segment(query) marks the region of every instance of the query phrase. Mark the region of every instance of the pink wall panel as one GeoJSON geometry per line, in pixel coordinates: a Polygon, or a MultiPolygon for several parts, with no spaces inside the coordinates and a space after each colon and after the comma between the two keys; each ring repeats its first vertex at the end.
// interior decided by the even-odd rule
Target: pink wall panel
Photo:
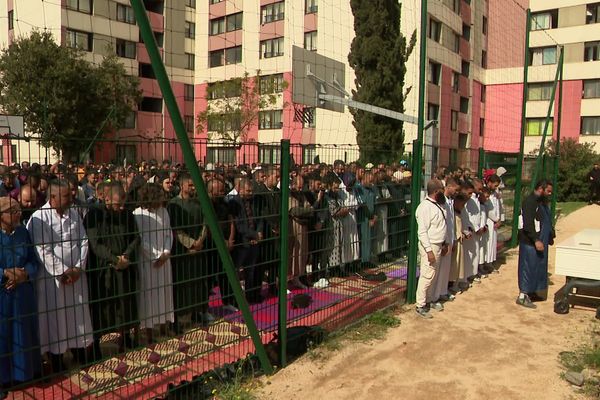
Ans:
{"type": "MultiPolygon", "coordinates": [[[[580,134],[582,93],[583,89],[583,81],[579,80],[574,81],[563,81],[564,98],[562,101],[562,107],[561,138],[572,138],[577,139],[580,134]]],[[[553,134],[556,139],[558,124],[557,120],[559,100],[559,92],[557,92],[557,100],[555,103],[555,116],[554,130],[553,134]]]]}
{"type": "Polygon", "coordinates": [[[153,79],[140,77],[140,89],[142,90],[143,96],[148,97],[153,97],[155,98],[162,97],[161,91],[159,86],[157,80],[153,79]]]}
{"type": "Polygon", "coordinates": [[[524,63],[523,59],[524,57],[526,21],[526,13],[525,11],[528,7],[528,0],[516,0],[506,1],[497,0],[489,2],[488,7],[487,64],[489,69],[513,67],[522,67],[524,63]]]}
{"type": "Polygon", "coordinates": [[[486,151],[505,152],[518,152],[520,139],[522,102],[522,96],[523,84],[504,84],[502,85],[488,85],[486,89],[486,106],[484,147],[486,151]]]}
{"type": "Polygon", "coordinates": [[[318,14],[316,13],[311,13],[309,14],[305,14],[304,19],[304,32],[308,32],[317,30],[318,26],[318,14]]]}
{"type": "Polygon", "coordinates": [[[243,30],[235,30],[237,31],[227,32],[219,35],[209,36],[209,51],[217,50],[227,48],[238,46],[241,46],[243,38],[242,35],[243,30]]]}
{"type": "Polygon", "coordinates": [[[261,41],[275,38],[284,36],[285,26],[285,21],[281,20],[262,25],[260,29],[260,39],[261,41]]]}
{"type": "Polygon", "coordinates": [[[147,13],[149,17],[150,23],[151,26],[153,31],[158,32],[164,32],[164,16],[160,14],[148,11],[147,13]]]}
{"type": "Polygon", "coordinates": [[[218,3],[212,4],[210,4],[209,9],[209,19],[211,19],[225,16],[226,14],[226,1],[223,1],[218,3]]]}

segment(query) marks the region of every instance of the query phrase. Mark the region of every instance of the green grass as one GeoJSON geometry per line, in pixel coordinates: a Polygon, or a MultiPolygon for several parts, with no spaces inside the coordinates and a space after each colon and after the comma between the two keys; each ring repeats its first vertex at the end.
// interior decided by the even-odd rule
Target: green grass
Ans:
{"type": "Polygon", "coordinates": [[[583,202],[561,202],[557,203],[557,210],[560,209],[560,215],[564,217],[577,210],[587,205],[587,203],[583,202]]]}
{"type": "MultiPolygon", "coordinates": [[[[589,333],[585,337],[589,338],[578,346],[572,351],[564,351],[559,354],[559,360],[565,369],[565,372],[561,373],[561,378],[565,380],[565,375],[566,371],[570,371],[581,372],[585,369],[590,369],[596,371],[600,370],[600,326],[598,322],[593,321],[591,327],[588,329],[589,333]]],[[[581,389],[581,392],[592,398],[600,398],[600,385],[593,381],[587,381],[581,389]]]]}
{"type": "Polygon", "coordinates": [[[314,361],[327,359],[330,353],[340,350],[343,346],[343,342],[350,341],[348,342],[369,343],[374,341],[383,339],[389,329],[400,325],[401,321],[396,315],[398,309],[393,307],[383,310],[377,311],[359,322],[328,336],[325,341],[308,352],[308,357],[314,361]]]}

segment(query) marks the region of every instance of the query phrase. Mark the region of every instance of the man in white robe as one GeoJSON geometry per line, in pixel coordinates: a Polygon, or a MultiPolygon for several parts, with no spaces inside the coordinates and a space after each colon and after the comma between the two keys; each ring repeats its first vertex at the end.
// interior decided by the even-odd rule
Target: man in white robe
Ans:
{"type": "Polygon", "coordinates": [[[497,271],[493,265],[497,258],[498,229],[501,224],[501,217],[502,215],[500,195],[498,191],[498,186],[501,181],[497,175],[493,175],[488,179],[487,186],[491,192],[490,198],[486,204],[486,208],[488,209],[487,222],[489,237],[486,254],[485,261],[490,271],[497,271]]]}
{"type": "Polygon", "coordinates": [[[55,181],[50,183],[48,190],[48,202],[33,214],[27,225],[36,253],[44,268],[40,269],[37,280],[40,341],[41,353],[50,352],[54,373],[62,370],[62,355],[70,348],[80,363],[86,361],[88,347],[93,343],[93,332],[88,304],[88,287],[85,271],[88,252],[88,241],[80,215],[75,209],[71,208],[72,197],[68,182],[64,181],[55,181]]]}
{"type": "Polygon", "coordinates": [[[465,186],[473,193],[464,208],[464,212],[463,220],[467,228],[472,234],[472,238],[464,241],[465,259],[465,272],[467,276],[472,277],[474,281],[479,282],[481,278],[477,277],[479,264],[480,242],[479,238],[483,233],[483,229],[485,225],[485,220],[482,223],[480,201],[479,203],[478,196],[482,189],[482,182],[477,179],[473,179],[471,184],[465,183],[465,186]]]}

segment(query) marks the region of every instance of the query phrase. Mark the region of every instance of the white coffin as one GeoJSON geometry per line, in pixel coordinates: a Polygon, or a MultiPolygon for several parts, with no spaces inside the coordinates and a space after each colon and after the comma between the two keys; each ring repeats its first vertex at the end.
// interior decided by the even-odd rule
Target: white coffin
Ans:
{"type": "Polygon", "coordinates": [[[579,232],[556,246],[555,274],[572,277],[600,280],[600,229],[586,229],[579,232]]]}

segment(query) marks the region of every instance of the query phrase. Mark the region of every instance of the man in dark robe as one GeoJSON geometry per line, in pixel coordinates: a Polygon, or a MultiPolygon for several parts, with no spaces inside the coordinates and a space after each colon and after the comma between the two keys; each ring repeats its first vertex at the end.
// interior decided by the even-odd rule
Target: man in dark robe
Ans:
{"type": "Polygon", "coordinates": [[[520,218],[519,243],[518,283],[520,292],[516,304],[529,308],[536,308],[530,297],[538,294],[537,293],[546,291],[548,287],[548,246],[554,244],[553,240],[555,236],[550,210],[547,203],[552,194],[553,187],[551,181],[542,180],[537,183],[533,192],[523,201],[520,218]]]}
{"type": "Polygon", "coordinates": [[[203,215],[201,205],[196,196],[196,190],[190,174],[181,174],[179,178],[180,193],[169,202],[168,210],[175,237],[172,253],[173,285],[173,290],[175,313],[175,328],[178,333],[182,331],[180,322],[182,316],[191,316],[192,320],[204,324],[208,324],[214,321],[214,317],[208,311],[209,287],[208,289],[209,269],[206,254],[203,250],[207,232],[203,225],[203,215]]]}
{"type": "Polygon", "coordinates": [[[277,294],[277,279],[279,268],[279,232],[280,220],[281,194],[278,185],[280,177],[279,169],[275,166],[271,166],[263,168],[264,176],[264,185],[257,185],[257,191],[254,196],[261,198],[261,204],[263,208],[262,213],[264,217],[263,232],[263,239],[259,244],[259,262],[264,266],[263,268],[267,275],[267,281],[269,285],[269,292],[272,296],[277,294]]]}
{"type": "Polygon", "coordinates": [[[105,187],[105,202],[103,206],[91,209],[86,216],[84,222],[90,246],[89,266],[87,270],[90,300],[90,308],[94,330],[94,350],[96,359],[100,353],[99,341],[103,334],[115,331],[121,333],[120,350],[124,351],[125,345],[131,347],[135,345],[129,336],[129,329],[138,325],[137,301],[137,256],[140,240],[133,214],[125,206],[126,194],[120,182],[113,182],[105,187]]]}
{"type": "Polygon", "coordinates": [[[600,163],[595,162],[592,170],[588,173],[588,178],[590,186],[590,193],[589,204],[596,203],[600,204],[600,163]]]}

